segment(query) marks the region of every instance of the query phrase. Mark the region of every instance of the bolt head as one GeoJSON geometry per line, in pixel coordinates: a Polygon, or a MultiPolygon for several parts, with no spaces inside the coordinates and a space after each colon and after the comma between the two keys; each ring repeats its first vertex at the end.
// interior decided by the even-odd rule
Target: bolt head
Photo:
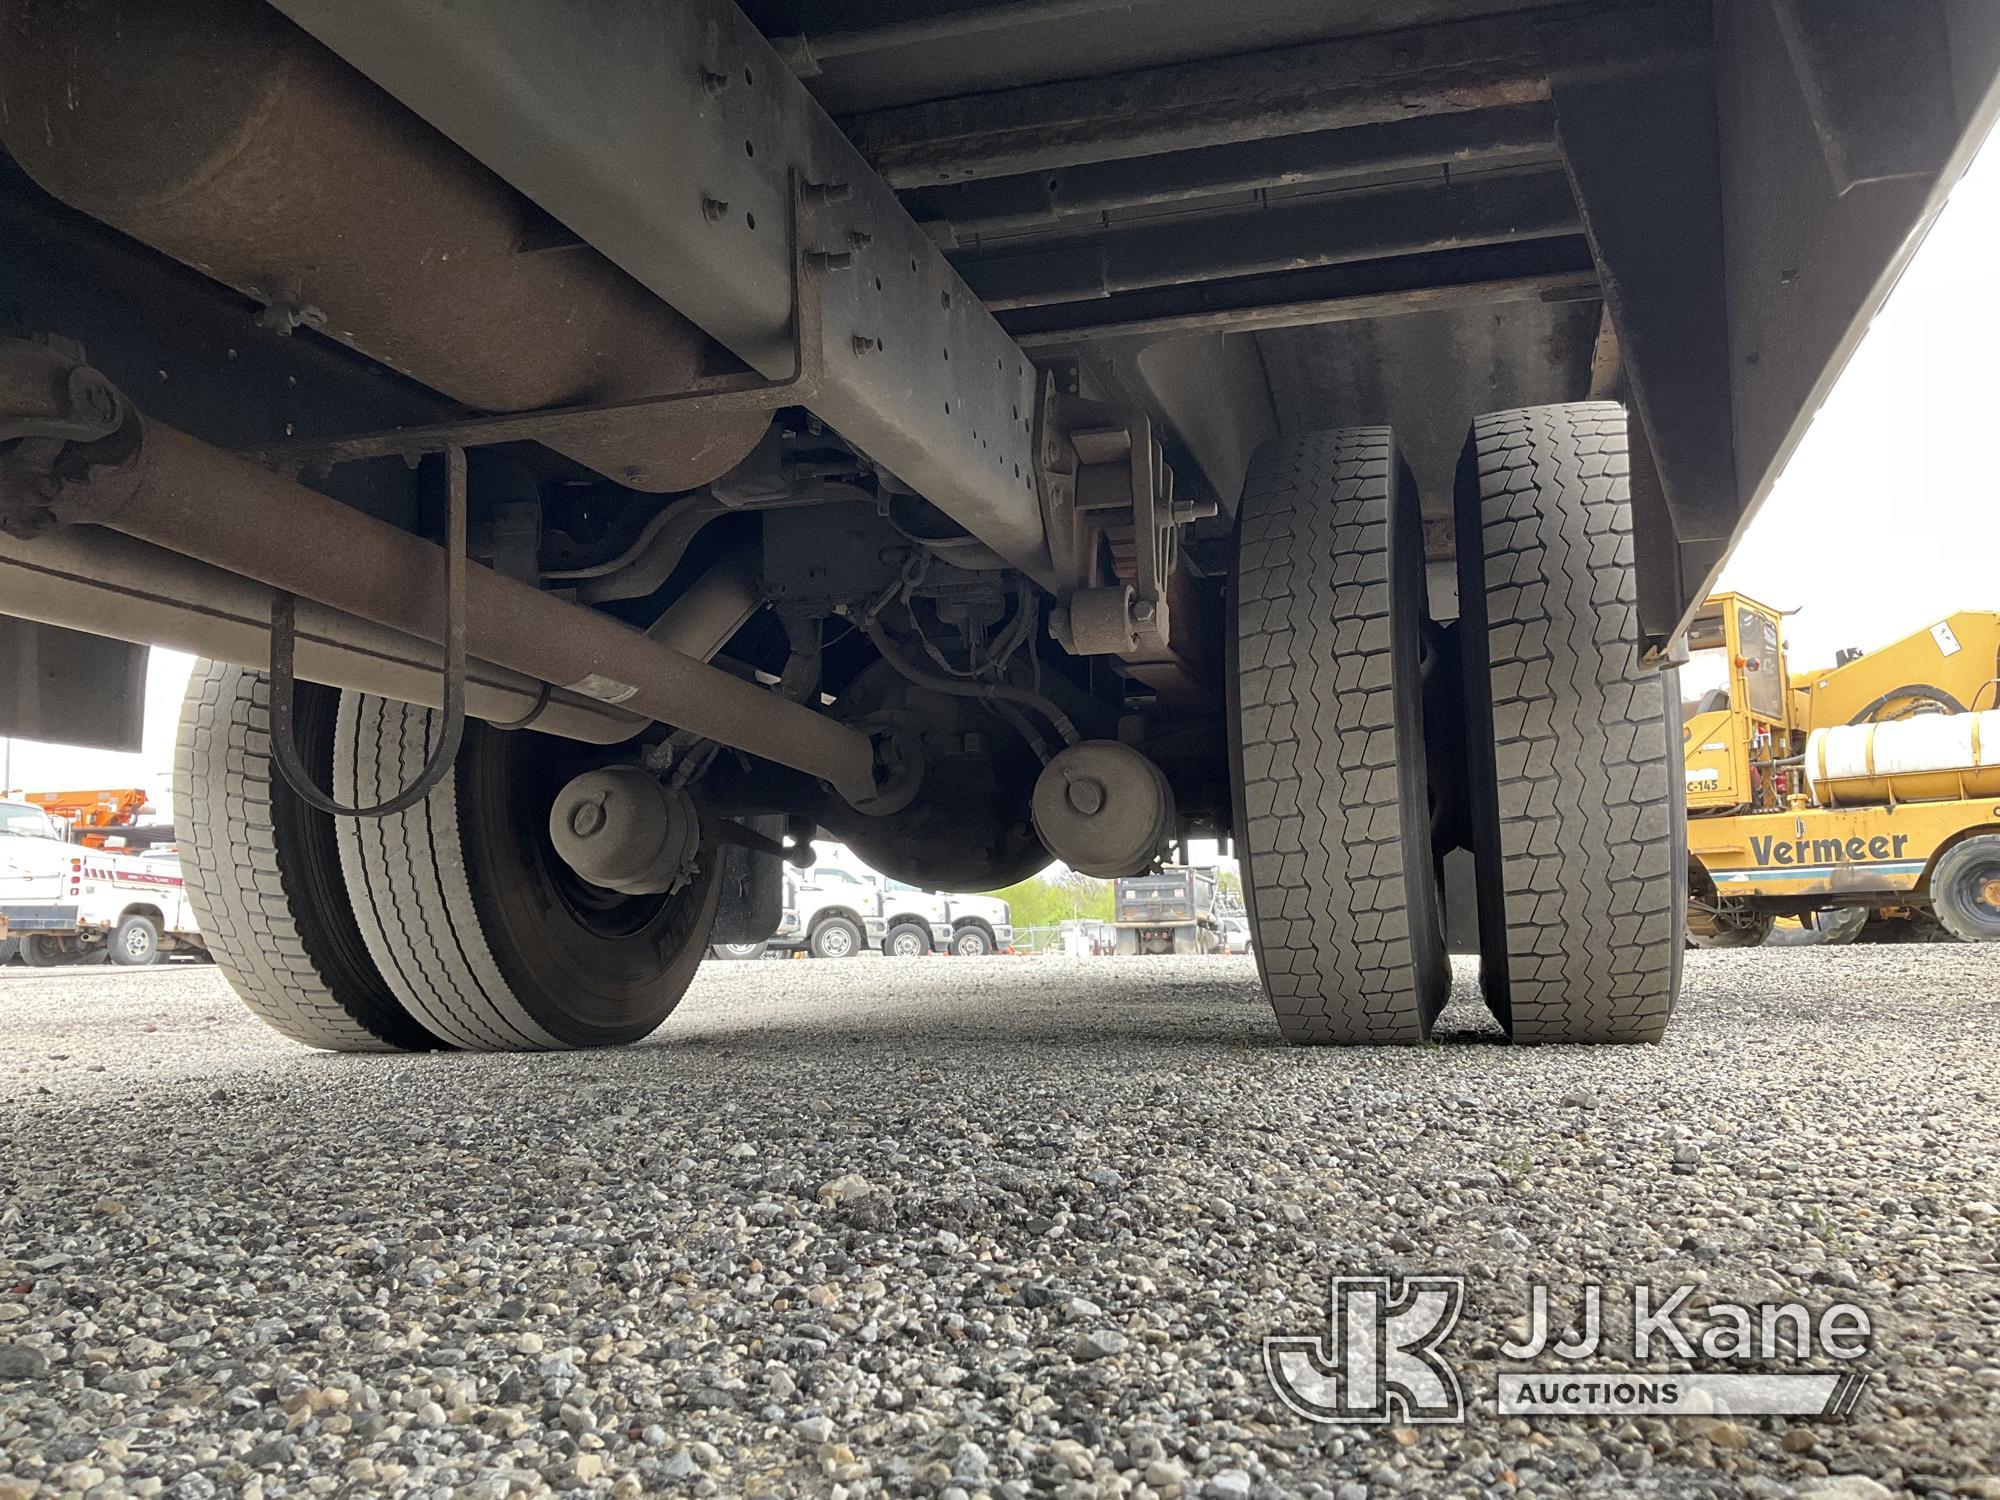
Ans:
{"type": "Polygon", "coordinates": [[[579,837],[586,838],[594,836],[604,828],[606,821],[605,811],[602,802],[583,802],[573,808],[569,818],[571,832],[579,837]]]}
{"type": "Polygon", "coordinates": [[[1095,778],[1080,777],[1069,782],[1066,789],[1067,800],[1074,811],[1087,817],[1096,815],[1104,806],[1106,793],[1103,784],[1095,778]]]}

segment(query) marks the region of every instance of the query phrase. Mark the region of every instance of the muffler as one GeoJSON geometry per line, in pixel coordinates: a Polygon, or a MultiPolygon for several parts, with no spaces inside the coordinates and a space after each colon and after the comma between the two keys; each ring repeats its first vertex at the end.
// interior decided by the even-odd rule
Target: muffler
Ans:
{"type": "MultiPolygon", "coordinates": [[[[260,0],[0,0],[0,142],[38,184],[58,199],[258,301],[275,327],[311,327],[452,398],[488,413],[632,400],[679,390],[728,356],[701,331],[260,0]]],[[[641,491],[682,491],[709,483],[746,457],[769,422],[761,412],[692,418],[643,411],[621,426],[552,444],[595,471],[641,491]]]]}

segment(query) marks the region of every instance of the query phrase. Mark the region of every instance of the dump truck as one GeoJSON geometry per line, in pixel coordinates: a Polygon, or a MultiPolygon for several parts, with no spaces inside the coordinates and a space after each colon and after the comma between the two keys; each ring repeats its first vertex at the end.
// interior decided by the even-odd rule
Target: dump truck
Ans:
{"type": "Polygon", "coordinates": [[[1118,879],[1114,888],[1113,924],[1117,957],[1166,954],[1199,955],[1217,952],[1222,948],[1222,923],[1216,907],[1217,881],[1213,869],[1169,865],[1156,873],[1118,879]]]}
{"type": "Polygon", "coordinates": [[[1686,863],[1674,667],[1686,623],[2000,108],[2000,8],[1973,0],[1387,0],[1365,5],[1169,0],[489,0],[0,0],[0,612],[0,733],[96,745],[130,740],[139,647],[196,653],[174,767],[175,808],[191,896],[223,969],[253,1012],[324,1049],[554,1049],[630,1043],[666,1020],[710,945],[761,941],[781,900],[781,869],[819,835],[923,890],[995,891],[1055,861],[1108,878],[1144,874],[1194,838],[1228,839],[1242,866],[1259,970],[1285,1035],[1297,1043],[1420,1043],[1447,994],[1439,862],[1470,859],[1483,997],[1514,1042],[1650,1042],[1664,1033],[1680,982],[1686,863]]]}
{"type": "Polygon", "coordinates": [[[1842,941],[1857,934],[1857,914],[1922,915],[1964,942],[2000,940],[2000,612],[1958,612],[1875,652],[1844,651],[1834,667],[1794,678],[1787,665],[1781,613],[1738,592],[1712,596],[1694,618],[1682,680],[1701,689],[1687,702],[1684,730],[1690,861],[1689,933],[1698,947],[1742,947],[1764,942],[1778,919],[1793,917],[1842,941]]]}

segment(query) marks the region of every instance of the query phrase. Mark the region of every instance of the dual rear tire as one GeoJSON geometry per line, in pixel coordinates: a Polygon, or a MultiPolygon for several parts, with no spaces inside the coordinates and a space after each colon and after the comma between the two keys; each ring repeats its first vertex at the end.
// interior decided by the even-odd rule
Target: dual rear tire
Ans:
{"type": "Polygon", "coordinates": [[[1258,963],[1282,1031],[1295,1043],[1421,1042],[1450,988],[1432,837],[1423,713],[1423,550],[1415,492],[1387,428],[1317,434],[1259,453],[1240,510],[1235,587],[1233,775],[1246,895],[1258,963]]]}
{"type": "Polygon", "coordinates": [[[1425,577],[1417,500],[1386,428],[1324,433],[1265,448],[1253,465],[1239,515],[1232,676],[1236,820],[1256,956],[1282,1030],[1295,1043],[1381,1043],[1425,1040],[1450,988],[1442,934],[1440,860],[1455,841],[1474,853],[1481,990],[1488,1007],[1515,1042],[1639,1042],[1661,1037],[1679,987],[1686,889],[1684,794],[1671,678],[1642,661],[1636,612],[1624,411],[1595,402],[1495,414],[1474,425],[1457,477],[1458,680],[1441,682],[1436,632],[1425,627],[1425,577]]]}
{"type": "MultiPolygon", "coordinates": [[[[536,1050],[617,1045],[649,1035],[677,1005],[705,951],[719,894],[713,858],[674,896],[628,897],[586,885],[556,856],[546,833],[547,808],[590,751],[564,740],[469,723],[455,766],[421,803],[389,818],[334,818],[306,804],[276,772],[269,755],[269,685],[262,672],[201,661],[192,675],[176,752],[176,818],[188,894],[210,952],[248,1008],[280,1032],[308,1045],[336,1051],[536,1050]]],[[[437,731],[438,714],[422,708],[300,683],[294,717],[306,767],[338,802],[378,803],[414,778],[437,731]]]]}

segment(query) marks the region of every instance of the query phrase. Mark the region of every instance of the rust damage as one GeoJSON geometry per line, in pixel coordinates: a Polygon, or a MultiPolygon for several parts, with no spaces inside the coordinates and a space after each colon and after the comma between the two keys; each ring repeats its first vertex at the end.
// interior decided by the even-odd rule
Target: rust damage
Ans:
{"type": "MultiPolygon", "coordinates": [[[[502,412],[637,399],[683,389],[729,360],[703,333],[266,5],[224,0],[195,9],[130,2],[58,7],[8,0],[0,6],[0,134],[8,151],[46,192],[261,302],[269,326],[314,328],[477,410],[502,412]]],[[[657,411],[553,445],[596,471],[642,490],[689,489],[725,473],[754,445],[768,418],[753,412],[685,420],[657,411]]]]}

